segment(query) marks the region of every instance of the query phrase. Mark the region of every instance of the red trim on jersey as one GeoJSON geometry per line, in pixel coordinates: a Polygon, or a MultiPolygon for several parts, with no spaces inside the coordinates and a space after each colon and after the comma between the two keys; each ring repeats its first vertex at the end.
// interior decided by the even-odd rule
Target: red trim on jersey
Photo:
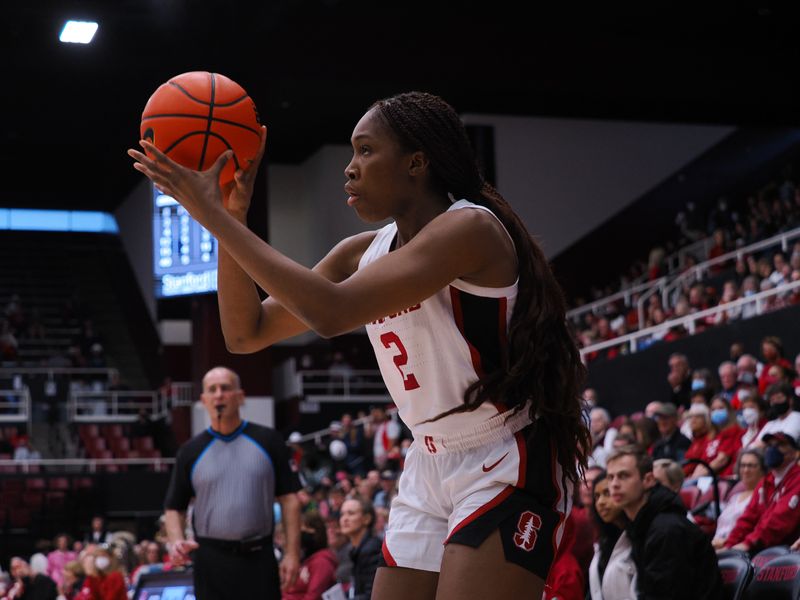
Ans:
{"type": "Polygon", "coordinates": [[[526,440],[521,430],[515,434],[519,455],[519,462],[518,479],[516,487],[520,488],[524,488],[526,483],[527,449],[526,440]]]}
{"type": "Polygon", "coordinates": [[[508,485],[497,496],[487,503],[477,509],[455,526],[444,542],[445,546],[451,537],[458,531],[476,519],[501,503],[511,495],[514,490],[514,486],[508,485]]]}
{"type": "Polygon", "coordinates": [[[382,544],[382,552],[384,560],[387,566],[392,567],[397,567],[397,564],[395,560],[392,556],[389,550],[385,538],[382,544]]]}
{"type": "Polygon", "coordinates": [[[553,509],[559,516],[559,522],[553,531],[552,538],[553,557],[557,556],[558,546],[558,533],[565,519],[565,514],[558,509],[561,498],[563,492],[558,481],[556,479],[558,463],[556,459],[556,451],[555,444],[551,439],[551,475],[554,488],[557,492],[554,502],[553,509]]]}
{"type": "Polygon", "coordinates": [[[460,295],[460,291],[454,287],[449,287],[454,318],[458,329],[467,345],[470,353],[472,364],[478,378],[482,378],[484,376],[480,354],[474,346],[469,341],[466,337],[460,295]]]}

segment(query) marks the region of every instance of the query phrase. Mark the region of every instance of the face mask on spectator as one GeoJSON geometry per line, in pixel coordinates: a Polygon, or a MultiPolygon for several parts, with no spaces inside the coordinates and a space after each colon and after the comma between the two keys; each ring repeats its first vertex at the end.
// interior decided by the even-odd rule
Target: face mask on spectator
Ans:
{"type": "Polygon", "coordinates": [[[719,426],[724,425],[728,420],[728,411],[723,408],[721,409],[716,409],[712,411],[710,416],[711,420],[714,425],[719,426]]]}
{"type": "Polygon", "coordinates": [[[746,297],[754,295],[756,292],[753,290],[749,289],[744,291],[744,296],[746,297]]]}
{"type": "Polygon", "coordinates": [[[704,380],[700,379],[694,379],[696,380],[692,380],[692,382],[691,387],[692,391],[702,390],[706,387],[705,382],[704,380]]]}
{"type": "Polygon", "coordinates": [[[752,426],[757,423],[759,414],[758,409],[749,407],[742,410],[742,415],[745,422],[748,426],[752,426]]]}
{"type": "Polygon", "coordinates": [[[747,384],[752,384],[754,380],[754,376],[750,371],[745,371],[740,373],[738,378],[739,382],[747,384]]]}
{"type": "Polygon", "coordinates": [[[769,420],[773,420],[787,413],[789,409],[789,403],[790,402],[786,401],[775,403],[770,405],[768,412],[768,416],[769,420]]]}
{"type": "Polygon", "coordinates": [[[767,468],[772,469],[780,466],[784,462],[784,457],[783,453],[779,450],[777,446],[770,446],[766,449],[765,456],[765,464],[767,468]]]}
{"type": "Polygon", "coordinates": [[[95,565],[98,569],[102,571],[108,568],[110,564],[110,560],[107,556],[102,555],[95,557],[95,565]]]}

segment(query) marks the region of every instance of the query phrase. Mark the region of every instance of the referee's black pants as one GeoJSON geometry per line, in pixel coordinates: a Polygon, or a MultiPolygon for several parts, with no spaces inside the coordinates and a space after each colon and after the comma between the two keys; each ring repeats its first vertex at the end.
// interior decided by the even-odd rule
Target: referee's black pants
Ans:
{"type": "Polygon", "coordinates": [[[245,599],[280,600],[281,596],[278,568],[272,544],[266,544],[264,548],[247,554],[235,554],[201,543],[193,555],[194,587],[196,600],[240,600],[245,599]]]}

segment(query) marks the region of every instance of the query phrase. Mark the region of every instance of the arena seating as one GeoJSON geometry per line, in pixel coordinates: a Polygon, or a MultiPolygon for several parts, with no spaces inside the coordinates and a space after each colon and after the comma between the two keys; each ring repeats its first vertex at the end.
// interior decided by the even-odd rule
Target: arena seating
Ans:
{"type": "Polygon", "coordinates": [[[739,554],[733,554],[717,560],[723,582],[724,596],[727,600],[740,600],[753,576],[754,568],[752,564],[745,555],[739,554]]]}

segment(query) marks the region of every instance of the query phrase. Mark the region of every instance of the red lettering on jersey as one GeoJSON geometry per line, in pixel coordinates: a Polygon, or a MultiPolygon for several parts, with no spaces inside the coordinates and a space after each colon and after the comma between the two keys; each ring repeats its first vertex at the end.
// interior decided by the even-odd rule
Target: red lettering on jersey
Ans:
{"type": "Polygon", "coordinates": [[[415,376],[411,373],[405,374],[402,368],[408,363],[408,354],[399,337],[393,332],[385,332],[379,337],[383,345],[387,349],[394,345],[400,353],[393,356],[393,361],[402,377],[405,390],[410,391],[419,388],[420,386],[415,376]]]}
{"type": "Polygon", "coordinates": [[[517,527],[517,533],[514,534],[513,538],[514,544],[523,550],[530,552],[534,548],[537,538],[537,531],[542,527],[542,521],[540,516],[530,511],[525,511],[520,516],[517,527]]]}
{"type": "Polygon", "coordinates": [[[370,323],[373,325],[379,324],[383,324],[387,319],[393,319],[397,317],[420,309],[421,307],[421,303],[413,306],[406,309],[401,310],[400,312],[391,314],[387,316],[376,320],[370,323]]]}
{"type": "Polygon", "coordinates": [[[433,438],[432,436],[426,436],[428,435],[424,436],[424,441],[426,448],[429,452],[429,453],[433,454],[437,453],[437,449],[434,443],[433,438]]]}

